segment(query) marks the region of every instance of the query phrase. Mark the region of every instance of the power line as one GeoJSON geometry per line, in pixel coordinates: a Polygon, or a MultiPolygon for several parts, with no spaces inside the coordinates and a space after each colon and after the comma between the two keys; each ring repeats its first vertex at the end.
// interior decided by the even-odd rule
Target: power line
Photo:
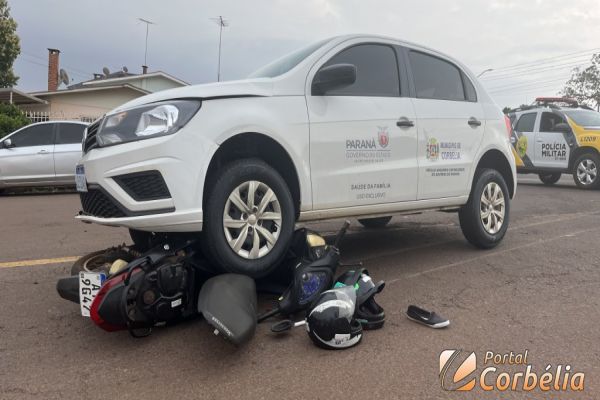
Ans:
{"type": "Polygon", "coordinates": [[[494,69],[495,72],[513,69],[520,69],[517,67],[522,67],[542,64],[551,62],[551,60],[555,60],[557,59],[569,57],[577,54],[581,54],[580,57],[584,55],[581,53],[590,53],[585,55],[590,55],[600,50],[600,48],[591,48],[593,49],[582,50],[577,52],[569,53],[561,55],[540,59],[524,63],[515,64],[507,66],[495,68],[494,69]]]}
{"type": "Polygon", "coordinates": [[[577,62],[572,62],[550,66],[545,66],[533,68],[530,70],[518,71],[514,73],[508,73],[496,76],[487,79],[481,80],[486,82],[498,80],[509,79],[514,77],[519,76],[542,73],[555,70],[559,70],[569,68],[573,68],[585,65],[590,61],[575,61],[577,62]]]}
{"type": "Polygon", "coordinates": [[[559,82],[565,82],[569,79],[561,78],[556,79],[535,82],[525,83],[513,85],[509,85],[500,87],[492,88],[488,89],[489,93],[498,93],[508,91],[512,91],[518,89],[529,87],[535,87],[546,83],[559,82]]]}
{"type": "MultiPolygon", "coordinates": [[[[67,69],[72,72],[76,71],[82,74],[85,74],[86,78],[93,75],[93,73],[76,68],[67,64],[61,63],[61,66],[66,67],[65,69],[67,69]]],[[[47,61],[47,59],[38,55],[23,51],[21,51],[22,54],[31,57],[42,60],[43,61],[47,61]]]]}

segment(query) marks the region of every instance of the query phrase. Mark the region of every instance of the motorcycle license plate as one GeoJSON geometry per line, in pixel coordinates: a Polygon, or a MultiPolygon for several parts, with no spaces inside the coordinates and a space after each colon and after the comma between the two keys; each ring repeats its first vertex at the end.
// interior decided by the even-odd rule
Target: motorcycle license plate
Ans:
{"type": "Polygon", "coordinates": [[[76,167],[75,176],[76,190],[79,192],[86,192],[88,191],[87,187],[87,183],[85,174],[85,170],[83,165],[77,165],[76,167]]]}
{"type": "Polygon", "coordinates": [[[93,301],[105,280],[107,276],[103,273],[87,272],[79,272],[79,295],[81,311],[82,316],[86,317],[90,317],[90,309],[93,301]]]}

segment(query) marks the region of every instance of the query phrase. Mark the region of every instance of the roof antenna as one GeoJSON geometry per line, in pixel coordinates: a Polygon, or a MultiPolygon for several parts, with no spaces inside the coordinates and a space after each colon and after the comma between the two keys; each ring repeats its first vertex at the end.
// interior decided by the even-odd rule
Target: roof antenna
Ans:
{"type": "Polygon", "coordinates": [[[222,16],[217,16],[219,17],[209,18],[214,22],[219,25],[220,29],[219,34],[219,42],[218,63],[218,71],[217,82],[221,81],[220,80],[221,53],[222,33],[223,28],[229,26],[229,21],[227,20],[222,16]]]}
{"type": "Polygon", "coordinates": [[[144,66],[147,66],[147,56],[148,42],[149,26],[152,25],[156,25],[156,23],[152,21],[145,19],[142,18],[138,18],[138,20],[146,24],[146,32],[145,47],[144,66]]]}

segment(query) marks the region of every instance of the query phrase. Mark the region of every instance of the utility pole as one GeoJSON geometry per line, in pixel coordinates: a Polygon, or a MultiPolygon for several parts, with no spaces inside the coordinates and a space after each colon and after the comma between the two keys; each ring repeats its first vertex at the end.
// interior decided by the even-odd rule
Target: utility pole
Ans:
{"type": "Polygon", "coordinates": [[[151,25],[155,25],[157,24],[149,20],[141,18],[138,18],[138,20],[146,24],[146,30],[145,47],[144,66],[147,66],[147,56],[148,44],[149,26],[151,25]]]}
{"type": "Polygon", "coordinates": [[[221,57],[222,32],[223,28],[229,26],[229,22],[222,16],[219,16],[214,18],[210,18],[212,21],[219,25],[219,40],[218,61],[218,67],[217,80],[219,83],[220,79],[221,57]]]}

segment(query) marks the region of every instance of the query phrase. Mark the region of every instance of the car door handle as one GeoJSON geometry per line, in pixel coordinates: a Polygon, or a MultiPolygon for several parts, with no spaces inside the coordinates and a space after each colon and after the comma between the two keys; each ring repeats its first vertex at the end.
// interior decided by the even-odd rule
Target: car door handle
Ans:
{"type": "Polygon", "coordinates": [[[399,119],[396,124],[399,127],[414,127],[414,121],[412,121],[405,117],[403,117],[399,119]]]}
{"type": "Polygon", "coordinates": [[[471,117],[470,119],[469,117],[468,123],[470,126],[475,127],[481,126],[481,121],[473,117],[471,117]]]}
{"type": "Polygon", "coordinates": [[[37,153],[40,154],[47,154],[50,153],[46,150],[41,150],[37,153]]]}

